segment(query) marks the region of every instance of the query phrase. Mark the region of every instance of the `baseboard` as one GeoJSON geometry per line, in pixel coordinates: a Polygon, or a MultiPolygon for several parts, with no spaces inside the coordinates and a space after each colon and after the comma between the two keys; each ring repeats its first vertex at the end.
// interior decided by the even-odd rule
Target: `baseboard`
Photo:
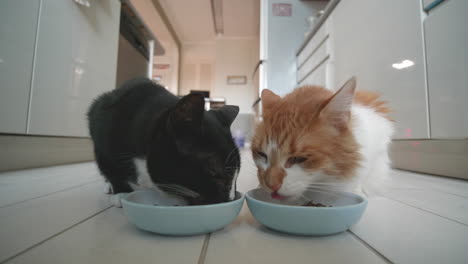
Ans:
{"type": "Polygon", "coordinates": [[[0,171],[6,171],[41,167],[82,162],[90,161],[94,160],[92,141],[88,138],[62,137],[36,136],[0,134],[0,171]]]}
{"type": "MultiPolygon", "coordinates": [[[[92,141],[88,138],[60,137],[36,136],[14,135],[0,134],[0,171],[4,171],[24,169],[66,164],[90,161],[94,160],[92,141]]],[[[394,168],[437,175],[463,179],[468,179],[468,139],[435,139],[431,140],[394,140],[390,149],[390,155],[392,162],[394,168]]]]}
{"type": "Polygon", "coordinates": [[[450,177],[464,179],[468,179],[468,139],[432,139],[430,140],[394,140],[390,149],[390,155],[392,162],[394,168],[450,177]]]}

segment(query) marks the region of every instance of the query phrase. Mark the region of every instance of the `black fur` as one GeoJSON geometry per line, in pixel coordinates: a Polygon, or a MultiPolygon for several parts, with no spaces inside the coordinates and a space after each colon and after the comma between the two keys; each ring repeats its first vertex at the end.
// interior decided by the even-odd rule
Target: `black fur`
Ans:
{"type": "Polygon", "coordinates": [[[133,191],[129,183],[137,180],[136,169],[132,159],[136,157],[146,157],[148,171],[154,183],[175,184],[186,187],[200,195],[196,197],[186,197],[191,204],[203,204],[224,202],[229,200],[229,194],[235,172],[240,166],[240,158],[229,128],[240,109],[236,106],[225,106],[219,110],[204,111],[204,100],[201,95],[191,94],[179,99],[160,86],[145,78],[137,78],[124,83],[121,87],[98,97],[91,106],[88,113],[90,134],[94,143],[95,156],[100,171],[112,185],[114,193],[133,191]]]}

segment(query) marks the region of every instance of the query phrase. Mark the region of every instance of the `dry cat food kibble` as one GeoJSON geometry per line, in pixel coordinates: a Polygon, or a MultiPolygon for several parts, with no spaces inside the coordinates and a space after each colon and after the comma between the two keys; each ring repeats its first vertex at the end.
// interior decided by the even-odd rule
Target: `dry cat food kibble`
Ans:
{"type": "Polygon", "coordinates": [[[323,204],[319,203],[315,203],[312,201],[310,201],[308,202],[302,206],[317,207],[333,207],[331,206],[327,206],[323,204]]]}

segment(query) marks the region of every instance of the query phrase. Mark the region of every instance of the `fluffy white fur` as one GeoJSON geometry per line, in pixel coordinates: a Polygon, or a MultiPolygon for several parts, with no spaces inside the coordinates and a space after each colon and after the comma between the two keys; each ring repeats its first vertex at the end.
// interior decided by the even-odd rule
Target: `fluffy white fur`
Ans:
{"type": "Polygon", "coordinates": [[[239,173],[239,169],[237,169],[234,176],[231,184],[231,188],[229,192],[229,198],[232,200],[234,200],[235,196],[236,185],[237,179],[239,173]]]}
{"type": "MultiPolygon", "coordinates": [[[[305,171],[298,165],[294,165],[289,168],[284,168],[287,174],[283,181],[282,187],[277,191],[281,195],[294,198],[298,198],[304,191],[311,186],[354,192],[369,195],[378,191],[379,183],[388,175],[390,163],[388,155],[388,148],[393,132],[393,123],[371,108],[354,103],[351,107],[351,121],[353,125],[352,130],[355,139],[360,146],[360,153],[362,157],[360,165],[355,174],[348,182],[341,181],[335,177],[318,172],[311,175],[305,171]]],[[[256,165],[265,169],[270,165],[260,158],[255,160],[256,165]]],[[[271,149],[276,143],[270,142],[268,149],[267,156],[271,153],[271,149]]],[[[280,161],[280,164],[285,164],[286,159],[280,161]]]]}
{"type": "MultiPolygon", "coordinates": [[[[150,189],[148,188],[155,190],[162,201],[159,203],[170,205],[186,205],[186,201],[182,198],[167,194],[163,191],[158,188],[152,181],[150,177],[147,169],[146,160],[142,158],[133,159],[138,176],[136,184],[129,181],[130,186],[135,190],[150,189]]],[[[125,194],[124,193],[120,193],[111,196],[110,201],[113,206],[118,207],[122,207],[121,200],[125,194]]]]}

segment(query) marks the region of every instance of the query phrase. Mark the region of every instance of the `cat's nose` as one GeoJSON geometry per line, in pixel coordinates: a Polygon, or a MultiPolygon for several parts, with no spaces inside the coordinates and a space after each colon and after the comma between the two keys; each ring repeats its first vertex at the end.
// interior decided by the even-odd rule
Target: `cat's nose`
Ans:
{"type": "Polygon", "coordinates": [[[268,168],[266,172],[265,173],[265,180],[266,186],[270,188],[274,192],[278,191],[281,187],[284,179],[286,175],[286,173],[283,168],[277,167],[278,166],[275,166],[268,168]]]}
{"type": "Polygon", "coordinates": [[[280,183],[267,183],[267,185],[273,192],[277,192],[281,187],[282,184],[280,183]]]}

